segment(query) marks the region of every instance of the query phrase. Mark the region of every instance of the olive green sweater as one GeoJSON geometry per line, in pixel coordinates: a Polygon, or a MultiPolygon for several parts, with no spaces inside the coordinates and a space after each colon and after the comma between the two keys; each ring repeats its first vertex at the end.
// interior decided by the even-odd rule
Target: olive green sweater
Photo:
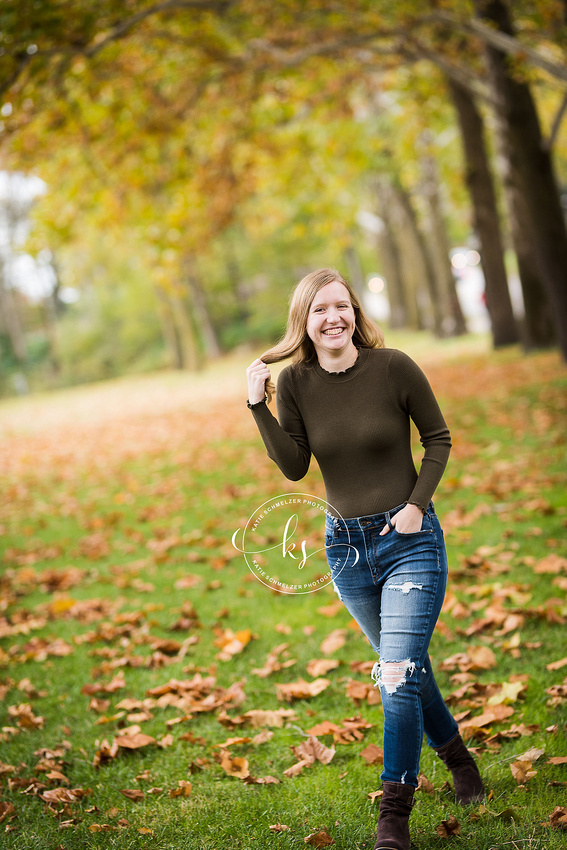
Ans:
{"type": "Polygon", "coordinates": [[[450,434],[432,390],[424,374],[411,358],[396,349],[363,349],[353,367],[338,373],[327,372],[317,363],[306,365],[293,364],[282,369],[277,382],[277,421],[264,402],[253,406],[252,411],[270,458],[275,461],[286,478],[296,481],[304,477],[309,467],[311,454],[317,459],[326,487],[326,498],[333,514],[348,518],[384,512],[409,501],[425,511],[445,469],[451,446],[450,434]],[[418,476],[411,454],[410,418],[415,423],[425,450],[418,476]]]}

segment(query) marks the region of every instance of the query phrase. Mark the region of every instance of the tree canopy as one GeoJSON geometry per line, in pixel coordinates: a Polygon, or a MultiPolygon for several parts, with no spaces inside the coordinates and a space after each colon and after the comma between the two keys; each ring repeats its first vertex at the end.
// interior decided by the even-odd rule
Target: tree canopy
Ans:
{"type": "MultiPolygon", "coordinates": [[[[413,243],[425,271],[418,281],[405,280],[405,289],[420,306],[417,325],[459,329],[446,246],[470,240],[478,222],[468,197],[462,135],[450,89],[456,84],[476,107],[485,128],[487,152],[500,179],[494,198],[501,218],[507,177],[496,155],[514,161],[518,151],[507,151],[500,125],[506,111],[489,56],[499,56],[508,77],[534,100],[542,150],[565,180],[567,140],[562,118],[567,105],[565,52],[567,29],[565,3],[554,0],[507,4],[502,0],[435,2],[368,0],[302,2],[258,0],[131,2],[8,2],[0,9],[0,150],[4,169],[39,175],[49,189],[36,205],[31,250],[51,250],[63,279],[72,277],[82,290],[86,278],[117,280],[113,245],[120,245],[120,262],[131,262],[131,287],[148,286],[161,306],[162,330],[176,365],[192,365],[253,327],[272,334],[279,323],[255,317],[265,297],[242,298],[258,289],[258,274],[277,292],[264,303],[283,306],[280,287],[312,264],[345,263],[355,255],[358,269],[384,272],[384,252],[360,232],[360,211],[378,213],[380,188],[390,184],[402,189],[417,236],[413,243]],[[424,280],[436,277],[438,289],[428,289],[424,280]],[[226,312],[214,302],[223,293],[226,312]],[[85,269],[90,263],[99,270],[94,276],[85,269]]],[[[535,261],[546,303],[557,290],[546,247],[540,247],[535,261]]],[[[503,224],[506,244],[518,207],[509,200],[503,224]]],[[[518,190],[524,199],[537,196],[524,175],[518,190]]]]}

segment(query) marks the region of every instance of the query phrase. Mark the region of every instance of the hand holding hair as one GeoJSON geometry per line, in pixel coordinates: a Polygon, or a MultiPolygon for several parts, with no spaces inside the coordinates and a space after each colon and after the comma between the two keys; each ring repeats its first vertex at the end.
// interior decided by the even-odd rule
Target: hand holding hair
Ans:
{"type": "Polygon", "coordinates": [[[246,370],[248,387],[248,400],[250,404],[255,404],[264,400],[266,389],[266,382],[271,380],[271,374],[269,369],[265,363],[260,359],[255,359],[246,370]]]}

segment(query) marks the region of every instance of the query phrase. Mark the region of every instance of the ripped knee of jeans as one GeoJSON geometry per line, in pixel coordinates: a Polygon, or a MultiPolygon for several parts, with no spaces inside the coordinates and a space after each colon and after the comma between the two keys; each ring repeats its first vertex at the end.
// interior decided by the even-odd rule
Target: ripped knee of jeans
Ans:
{"type": "Polygon", "coordinates": [[[398,662],[392,662],[381,660],[375,663],[371,675],[376,685],[388,695],[394,694],[406,683],[406,676],[412,676],[415,672],[416,668],[416,664],[409,659],[398,662]]]}

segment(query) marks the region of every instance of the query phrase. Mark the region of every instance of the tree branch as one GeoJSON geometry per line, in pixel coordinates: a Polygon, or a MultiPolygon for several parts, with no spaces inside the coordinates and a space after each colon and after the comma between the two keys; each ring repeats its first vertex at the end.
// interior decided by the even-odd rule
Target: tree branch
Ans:
{"type": "Polygon", "coordinates": [[[545,143],[545,148],[549,151],[551,151],[557,139],[562,121],[567,111],[567,92],[566,92],[553,122],[549,137],[545,143]]]}
{"type": "Polygon", "coordinates": [[[111,42],[125,37],[130,31],[134,27],[142,21],[156,14],[183,9],[189,9],[206,11],[225,12],[232,4],[233,0],[164,0],[162,2],[152,5],[117,24],[111,29],[105,33],[100,33],[96,36],[93,44],[82,51],[88,58],[99,52],[111,42]]]}
{"type": "Polygon", "coordinates": [[[460,67],[450,62],[444,58],[442,54],[427,48],[418,41],[414,40],[415,48],[415,55],[419,58],[426,59],[434,64],[441,70],[451,79],[465,88],[472,96],[477,97],[488,103],[494,108],[498,108],[498,101],[494,96],[489,86],[478,76],[473,73],[470,68],[466,69],[460,67]]]}
{"type": "Polygon", "coordinates": [[[437,21],[457,29],[469,35],[475,35],[487,44],[508,54],[521,56],[529,59],[532,64],[546,71],[551,75],[567,83],[567,66],[549,59],[539,51],[527,45],[518,38],[495,29],[478,20],[471,18],[468,22],[460,19],[449,12],[438,11],[427,16],[427,20],[437,21]]]}

